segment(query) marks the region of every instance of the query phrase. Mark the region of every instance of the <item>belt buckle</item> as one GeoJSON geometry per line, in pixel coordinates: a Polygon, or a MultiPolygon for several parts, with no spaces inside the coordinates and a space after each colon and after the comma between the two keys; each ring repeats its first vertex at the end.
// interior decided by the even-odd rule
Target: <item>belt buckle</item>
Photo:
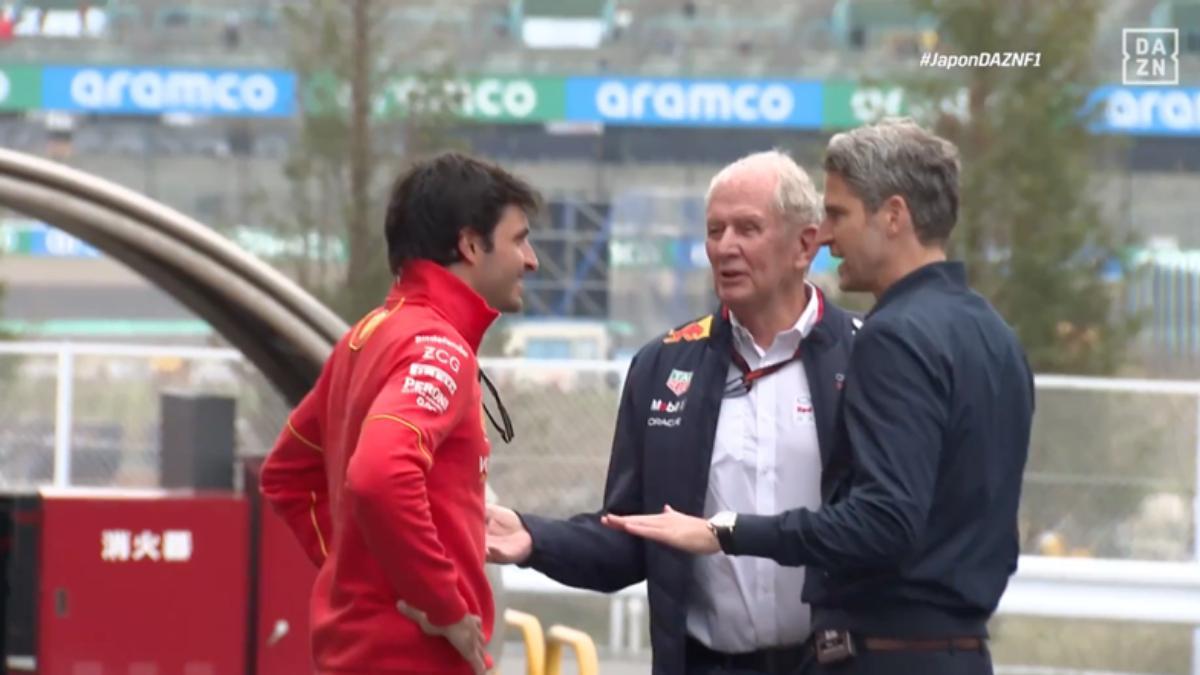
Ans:
{"type": "Polygon", "coordinates": [[[855,651],[853,641],[849,632],[845,630],[820,630],[814,640],[817,662],[822,665],[834,664],[849,660],[855,656],[855,651]]]}

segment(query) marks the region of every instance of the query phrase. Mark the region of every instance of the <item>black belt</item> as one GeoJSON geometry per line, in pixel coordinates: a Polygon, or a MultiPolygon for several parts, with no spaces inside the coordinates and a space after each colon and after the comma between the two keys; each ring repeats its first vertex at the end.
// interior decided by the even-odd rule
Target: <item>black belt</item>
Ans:
{"type": "Polygon", "coordinates": [[[964,637],[937,639],[911,639],[873,638],[867,637],[860,640],[867,651],[916,651],[920,652],[937,651],[983,651],[986,645],[985,641],[977,637],[964,637]]]}
{"type": "Polygon", "coordinates": [[[781,675],[794,673],[802,663],[806,652],[805,645],[801,644],[783,647],[761,649],[746,653],[726,653],[713,650],[688,635],[686,642],[686,662],[689,670],[694,666],[703,665],[732,670],[749,670],[781,675]]]}
{"type": "Polygon", "coordinates": [[[957,637],[918,639],[888,638],[869,637],[854,635],[844,630],[823,629],[815,632],[809,642],[818,662],[822,664],[834,664],[852,659],[858,650],[880,652],[968,652],[973,651],[986,652],[986,640],[978,637],[957,637]]]}

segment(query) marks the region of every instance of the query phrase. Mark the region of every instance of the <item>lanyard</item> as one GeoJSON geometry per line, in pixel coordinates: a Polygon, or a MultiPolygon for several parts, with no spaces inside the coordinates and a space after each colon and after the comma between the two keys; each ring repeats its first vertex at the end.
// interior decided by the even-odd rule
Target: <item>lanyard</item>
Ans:
{"type": "Polygon", "coordinates": [[[793,355],[789,358],[761,368],[751,369],[743,356],[733,346],[732,357],[733,362],[741,372],[741,376],[726,383],[725,392],[725,397],[733,397],[747,395],[755,382],[780,370],[801,357],[802,341],[793,355]]]}
{"type": "Polygon", "coordinates": [[[495,417],[484,401],[482,404],[483,409],[491,423],[506,444],[511,443],[515,435],[513,424],[506,408],[503,403],[497,390],[490,380],[480,367],[479,373],[480,379],[487,387],[497,403],[502,423],[498,423],[495,417]]]}
{"type": "MultiPolygon", "coordinates": [[[[801,358],[802,339],[794,354],[787,359],[763,368],[751,369],[743,356],[737,351],[736,346],[731,344],[732,360],[741,372],[742,376],[726,382],[724,397],[734,397],[746,395],[750,392],[754,382],[780,370],[792,362],[801,358]]],[[[824,296],[816,287],[811,287],[815,295],[814,299],[817,303],[815,319],[813,323],[814,328],[824,317],[824,296]]],[[[722,316],[728,321],[731,317],[729,309],[726,305],[722,310],[722,316]]]]}

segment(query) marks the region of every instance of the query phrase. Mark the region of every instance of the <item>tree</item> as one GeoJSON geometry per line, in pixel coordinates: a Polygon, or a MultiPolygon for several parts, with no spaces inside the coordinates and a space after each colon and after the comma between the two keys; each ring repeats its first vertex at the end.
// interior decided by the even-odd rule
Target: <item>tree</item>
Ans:
{"type": "MultiPolygon", "coordinates": [[[[0,317],[2,317],[3,313],[5,294],[5,285],[0,281],[0,317]]],[[[0,340],[6,340],[12,337],[4,328],[0,327],[0,340]]],[[[0,256],[2,256],[4,252],[0,252],[0,256]]]]}
{"type": "MultiPolygon", "coordinates": [[[[7,253],[11,251],[11,246],[6,243],[6,235],[2,228],[0,228],[0,260],[7,253]]],[[[6,291],[4,283],[0,279],[0,318],[3,317],[4,304],[6,291]]],[[[0,341],[12,339],[14,336],[2,327],[0,327],[0,341]]],[[[0,210],[0,215],[4,214],[4,210],[0,210]]]]}
{"type": "Polygon", "coordinates": [[[1094,172],[1114,148],[1112,141],[1088,131],[1091,115],[1081,115],[1096,79],[1094,45],[1100,3],[1096,0],[1021,1],[1000,3],[987,0],[917,0],[917,6],[938,20],[939,53],[1040,52],[1038,66],[1018,68],[981,67],[952,70],[922,69],[927,78],[915,84],[938,132],[958,145],[962,158],[960,214],[951,254],[967,263],[972,285],[988,296],[1016,330],[1037,372],[1110,373],[1117,368],[1137,328],[1137,322],[1114,311],[1116,292],[1105,274],[1120,261],[1123,246],[1090,197],[1094,172]],[[965,88],[965,115],[953,113],[954,106],[936,105],[965,88]]]}
{"type": "MultiPolygon", "coordinates": [[[[15,355],[0,356],[0,383],[7,385],[12,382],[23,359],[20,355],[15,355]]],[[[17,338],[14,333],[0,326],[0,341],[8,341],[17,338]]],[[[0,318],[3,317],[5,294],[5,284],[0,281],[0,318]]],[[[3,246],[3,232],[0,232],[0,261],[5,254],[7,247],[3,246]]]]}
{"type": "Polygon", "coordinates": [[[441,67],[422,72],[408,64],[431,45],[406,33],[403,50],[383,33],[389,27],[387,3],[370,0],[312,0],[285,8],[290,38],[289,57],[301,83],[303,108],[299,138],[284,168],[290,191],[290,207],[271,219],[276,229],[301,240],[301,253],[285,263],[299,282],[351,322],[378,304],[391,281],[381,234],[388,184],[398,168],[420,157],[445,148],[466,149],[454,133],[462,98],[452,68],[441,67]],[[403,137],[404,149],[396,150],[385,141],[403,137]],[[399,76],[409,76],[400,85],[399,76]]]}

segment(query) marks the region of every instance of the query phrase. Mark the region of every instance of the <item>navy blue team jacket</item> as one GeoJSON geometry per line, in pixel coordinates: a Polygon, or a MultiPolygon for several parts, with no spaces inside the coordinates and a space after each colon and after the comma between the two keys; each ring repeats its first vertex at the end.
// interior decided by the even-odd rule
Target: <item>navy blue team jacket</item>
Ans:
{"type": "MultiPolygon", "coordinates": [[[[703,514],[715,432],[733,350],[731,324],[721,313],[692,322],[641,348],[631,363],[620,404],[602,508],[597,513],[581,514],[567,520],[553,520],[522,513],[521,517],[533,538],[533,555],[525,564],[568,586],[611,592],[647,580],[654,674],[661,675],[685,674],[686,609],[693,576],[691,555],[605,528],[598,520],[603,513],[630,514],[660,513],[668,503],[676,510],[699,516],[703,514]]],[[[823,299],[823,316],[802,344],[801,358],[809,382],[823,464],[834,441],[836,409],[850,354],[852,337],[861,321],[823,299]]]]}

